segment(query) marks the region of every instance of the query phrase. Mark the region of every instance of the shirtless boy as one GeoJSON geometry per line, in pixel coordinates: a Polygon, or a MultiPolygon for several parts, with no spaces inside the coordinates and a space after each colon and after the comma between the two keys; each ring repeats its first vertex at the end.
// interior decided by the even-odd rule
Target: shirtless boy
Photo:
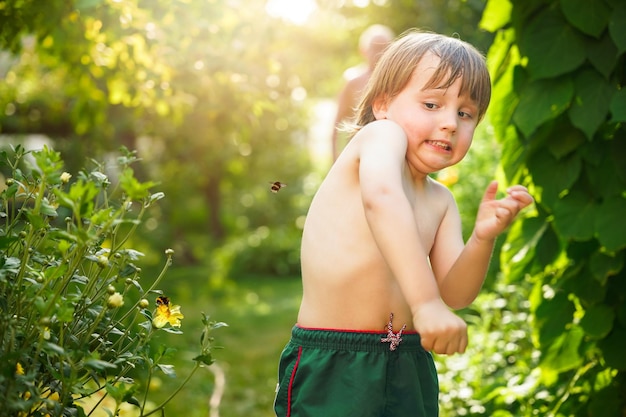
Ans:
{"type": "Polygon", "coordinates": [[[463,242],[460,217],[454,198],[447,188],[428,176],[461,161],[469,149],[476,126],[486,112],[490,97],[490,80],[483,56],[472,46],[457,39],[431,33],[412,31],[399,38],[384,52],[372,76],[359,107],[354,135],[335,163],[312,201],[303,233],[301,252],[303,297],[295,328],[281,358],[275,409],[277,416],[361,417],[388,416],[434,417],[438,415],[438,382],[431,352],[447,355],[464,352],[468,343],[466,323],[450,310],[466,307],[475,299],[483,283],[496,237],[509,226],[520,211],[534,201],[524,186],[509,186],[503,199],[496,199],[497,182],[490,183],[480,204],[473,232],[467,243],[463,242]]]}

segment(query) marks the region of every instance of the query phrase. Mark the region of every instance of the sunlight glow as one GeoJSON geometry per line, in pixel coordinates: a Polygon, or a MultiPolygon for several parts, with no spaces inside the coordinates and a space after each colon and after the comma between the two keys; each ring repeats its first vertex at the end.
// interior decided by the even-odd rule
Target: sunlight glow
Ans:
{"type": "Polygon", "coordinates": [[[294,24],[299,25],[303,25],[317,8],[317,6],[314,0],[268,0],[265,7],[266,13],[271,16],[277,18],[281,18],[294,24]]]}

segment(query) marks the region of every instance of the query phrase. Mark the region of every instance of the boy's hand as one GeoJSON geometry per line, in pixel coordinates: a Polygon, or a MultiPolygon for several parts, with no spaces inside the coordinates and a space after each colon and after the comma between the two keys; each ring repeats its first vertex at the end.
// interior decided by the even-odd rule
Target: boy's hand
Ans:
{"type": "Polygon", "coordinates": [[[474,235],[481,240],[493,240],[508,227],[522,209],[533,203],[533,199],[526,188],[520,185],[514,185],[507,189],[507,196],[499,200],[495,199],[498,185],[497,181],[492,181],[487,188],[478,210],[474,231],[474,235]]]}
{"type": "Polygon", "coordinates": [[[463,353],[468,345],[467,327],[466,323],[458,316],[449,310],[447,306],[440,300],[435,300],[422,304],[415,312],[413,316],[414,325],[417,331],[420,335],[421,343],[424,349],[428,351],[432,351],[438,354],[446,354],[463,353]]]}

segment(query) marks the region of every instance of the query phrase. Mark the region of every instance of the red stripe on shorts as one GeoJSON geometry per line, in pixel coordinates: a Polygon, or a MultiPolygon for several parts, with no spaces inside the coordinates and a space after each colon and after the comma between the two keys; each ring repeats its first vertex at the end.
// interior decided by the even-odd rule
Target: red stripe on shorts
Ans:
{"type": "Polygon", "coordinates": [[[302,353],[302,346],[300,346],[298,350],[298,355],[293,369],[291,374],[289,383],[288,388],[288,395],[287,412],[286,417],[290,417],[291,413],[292,388],[296,373],[302,353]]]}

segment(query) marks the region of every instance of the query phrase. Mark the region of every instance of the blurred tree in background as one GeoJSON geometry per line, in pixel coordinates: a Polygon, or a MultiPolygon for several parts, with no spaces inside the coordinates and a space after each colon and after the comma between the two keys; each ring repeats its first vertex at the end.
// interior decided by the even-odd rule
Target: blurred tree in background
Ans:
{"type": "Polygon", "coordinates": [[[168,201],[147,223],[152,240],[144,250],[159,252],[170,246],[188,263],[226,263],[217,269],[228,271],[234,262],[242,272],[297,274],[299,228],[310,198],[326,166],[313,166],[308,148],[313,104],[317,98],[334,97],[340,88],[342,71],[360,61],[356,45],[361,31],[374,22],[389,24],[398,33],[415,26],[458,35],[487,47],[489,32],[475,30],[484,4],[482,0],[413,2],[396,0],[369,2],[320,1],[305,21],[296,21],[300,6],[292,2],[256,0],[218,0],[196,1],[88,0],[37,2],[32,0],[0,1],[0,72],[4,79],[0,86],[0,133],[14,141],[19,135],[45,134],[64,156],[69,169],[78,170],[87,159],[114,152],[121,145],[138,150],[144,162],[137,175],[159,179],[168,201]],[[269,194],[269,182],[281,181],[289,185],[278,195],[269,194]],[[222,252],[217,256],[208,256],[217,247],[222,252]]]}

